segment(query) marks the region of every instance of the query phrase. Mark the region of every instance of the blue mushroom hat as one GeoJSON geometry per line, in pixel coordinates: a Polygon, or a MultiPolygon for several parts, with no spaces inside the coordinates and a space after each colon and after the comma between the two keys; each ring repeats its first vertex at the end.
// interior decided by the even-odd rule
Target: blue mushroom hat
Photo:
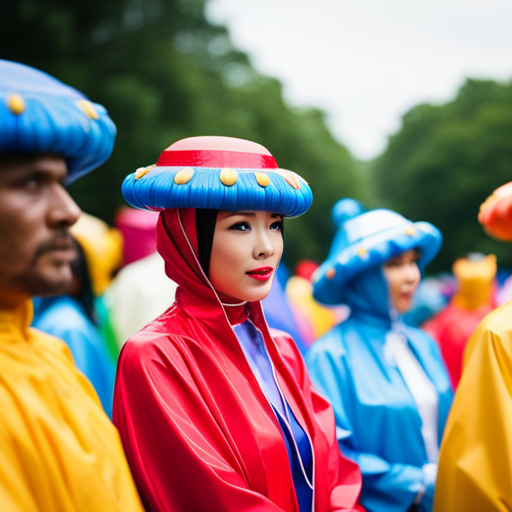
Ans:
{"type": "Polygon", "coordinates": [[[344,290],[347,282],[369,267],[381,265],[389,259],[403,252],[417,248],[420,252],[419,266],[422,270],[435,256],[441,247],[442,235],[436,227],[427,222],[411,222],[396,212],[385,209],[365,210],[359,202],[346,198],[337,202],[333,209],[333,218],[338,230],[333,241],[327,260],[316,270],[312,277],[314,298],[320,302],[329,305],[342,304],[344,300],[344,290]]]}
{"type": "Polygon", "coordinates": [[[214,136],[186,138],[174,143],[162,152],[156,164],[141,168],[126,177],[122,186],[122,192],[126,201],[133,207],[153,211],[176,208],[194,208],[217,209],[230,211],[251,210],[269,211],[289,217],[298,217],[308,210],[312,202],[312,192],[307,182],[294,172],[279,168],[274,158],[266,148],[257,143],[237,138],[214,136]]]}
{"type": "Polygon", "coordinates": [[[34,68],[18,63],[0,59],[0,153],[24,154],[41,153],[52,153],[64,156],[68,169],[68,182],[71,182],[102,164],[112,154],[116,132],[116,128],[103,106],[91,102],[80,92],[49,75],[34,68]]]}

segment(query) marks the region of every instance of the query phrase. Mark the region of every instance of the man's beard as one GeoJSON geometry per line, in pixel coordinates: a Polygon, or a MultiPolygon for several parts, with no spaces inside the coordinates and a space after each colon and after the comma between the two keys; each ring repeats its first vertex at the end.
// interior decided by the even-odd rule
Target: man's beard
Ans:
{"type": "MultiPolygon", "coordinates": [[[[36,249],[34,257],[28,269],[22,275],[16,276],[14,280],[16,289],[21,290],[32,297],[39,296],[52,296],[64,294],[69,292],[71,288],[73,280],[70,263],[60,263],[59,267],[67,266],[67,272],[62,268],[58,269],[56,264],[55,272],[53,276],[51,270],[45,272],[40,269],[38,264],[40,259],[45,257],[48,252],[56,246],[69,246],[75,248],[74,242],[67,230],[63,230],[47,241],[39,245],[36,249]]],[[[47,262],[46,265],[51,267],[51,263],[47,262]]]]}

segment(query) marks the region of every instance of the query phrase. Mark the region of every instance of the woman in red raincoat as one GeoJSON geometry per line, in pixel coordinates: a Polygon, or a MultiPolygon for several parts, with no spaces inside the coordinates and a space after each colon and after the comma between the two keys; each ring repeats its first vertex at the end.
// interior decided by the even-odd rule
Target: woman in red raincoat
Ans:
{"type": "Polygon", "coordinates": [[[268,293],[283,249],[282,218],[298,216],[308,209],[313,198],[308,184],[296,174],[279,168],[271,154],[263,146],[244,140],[221,137],[197,137],[179,141],[165,150],[155,166],[146,167],[127,177],[123,185],[124,198],[134,207],[161,211],[157,227],[157,248],[164,259],[167,276],[178,284],[175,304],[127,341],[120,355],[114,402],[114,423],[118,427],[136,482],[146,506],[150,511],[279,511],[296,512],[359,509],[357,503],[362,481],[357,466],[340,455],[335,434],[335,424],[331,406],[312,389],[306,368],[290,336],[268,329],[260,302],[268,293]]]}

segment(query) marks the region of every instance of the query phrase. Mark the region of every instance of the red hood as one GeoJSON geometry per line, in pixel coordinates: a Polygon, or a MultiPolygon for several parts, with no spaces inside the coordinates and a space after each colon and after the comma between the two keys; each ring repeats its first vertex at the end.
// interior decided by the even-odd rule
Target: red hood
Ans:
{"type": "Polygon", "coordinates": [[[156,229],[157,249],[165,262],[165,272],[172,281],[199,296],[207,296],[216,301],[216,295],[213,291],[201,267],[197,256],[198,252],[198,246],[196,226],[196,210],[191,208],[165,210],[160,213],[156,229]]]}
{"type": "MultiPolygon", "coordinates": [[[[160,213],[156,229],[157,249],[165,262],[165,271],[167,276],[179,286],[176,292],[176,301],[192,316],[208,324],[215,331],[228,326],[220,319],[230,318],[232,322],[234,318],[240,318],[245,308],[224,307],[203,271],[198,258],[198,246],[196,224],[196,210],[191,208],[166,209],[160,213]]],[[[261,303],[257,301],[249,304],[248,313],[252,319],[264,332],[268,332],[268,327],[265,320],[261,303]]]]}

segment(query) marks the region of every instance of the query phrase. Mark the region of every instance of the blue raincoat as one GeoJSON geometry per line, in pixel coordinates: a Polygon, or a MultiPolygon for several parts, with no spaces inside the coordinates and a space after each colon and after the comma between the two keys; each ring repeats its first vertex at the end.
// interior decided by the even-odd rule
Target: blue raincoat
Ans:
{"type": "MultiPolygon", "coordinates": [[[[432,384],[432,399],[437,398],[437,446],[440,442],[453,396],[449,378],[437,345],[426,333],[402,323],[390,302],[388,285],[381,266],[391,257],[412,249],[418,249],[420,256],[418,263],[421,270],[437,254],[443,238],[435,226],[425,222],[411,222],[395,212],[383,209],[366,212],[358,202],[351,199],[341,199],[333,208],[333,219],[339,228],[327,259],[313,275],[313,297],[325,304],[347,304],[351,311],[350,316],[314,343],[305,357],[313,383],[330,400],[335,412],[338,440],[341,451],[359,464],[363,478],[361,502],[368,512],[405,512],[419,500],[418,511],[428,512],[432,509],[437,453],[435,434],[435,412],[430,413],[433,433],[423,422],[414,397],[406,383],[393,354],[393,342],[406,343],[407,371],[419,364],[432,384]],[[429,458],[422,431],[423,427],[429,440],[429,458]]],[[[415,381],[422,376],[414,369],[415,381]]]]}
{"type": "MultiPolygon", "coordinates": [[[[364,271],[347,284],[346,301],[351,309],[351,316],[315,342],[307,354],[306,360],[313,383],[330,401],[335,411],[338,441],[342,452],[359,464],[363,478],[361,502],[368,512],[380,511],[400,512],[408,510],[424,483],[423,465],[428,462],[424,443],[421,433],[421,420],[415,402],[398,369],[387,360],[384,350],[386,335],[393,327],[388,304],[388,288],[380,266],[364,271]]],[[[406,335],[409,346],[437,390],[439,400],[438,423],[438,438],[440,442],[452,399],[452,388],[439,349],[430,337],[418,329],[400,324],[400,331],[406,335]]]]}
{"type": "Polygon", "coordinates": [[[79,301],[69,296],[60,296],[54,298],[34,299],[34,317],[32,326],[47,333],[62,339],[69,347],[76,365],[90,381],[95,389],[106,413],[112,418],[113,391],[116,371],[116,363],[110,354],[106,345],[95,327],[85,313],[79,301]]]}

